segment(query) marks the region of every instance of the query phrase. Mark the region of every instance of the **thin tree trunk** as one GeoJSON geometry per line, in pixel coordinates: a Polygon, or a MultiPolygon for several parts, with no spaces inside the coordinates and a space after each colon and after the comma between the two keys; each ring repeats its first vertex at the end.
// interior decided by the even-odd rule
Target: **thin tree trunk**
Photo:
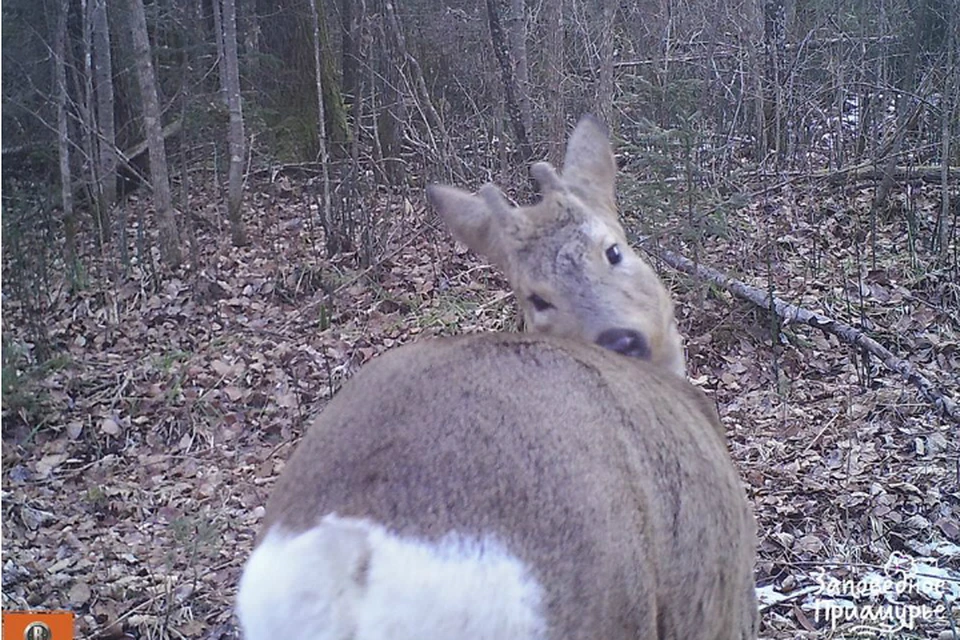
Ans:
{"type": "Polygon", "coordinates": [[[596,102],[596,112],[611,130],[615,129],[613,105],[615,92],[613,59],[614,55],[614,31],[616,12],[618,4],[617,0],[602,0],[602,21],[600,43],[599,78],[596,102]]]}
{"type": "Polygon", "coordinates": [[[143,105],[143,114],[145,135],[147,140],[154,200],[159,230],[161,256],[165,263],[172,267],[178,266],[182,260],[178,230],[172,204],[169,176],[162,129],[159,101],[150,48],[143,0],[129,0],[130,16],[130,26],[133,40],[134,54],[143,105]]]}
{"type": "MultiPolygon", "coordinates": [[[[229,113],[229,143],[230,157],[228,173],[228,215],[231,226],[231,237],[235,246],[243,246],[248,242],[242,219],[241,211],[243,180],[243,170],[245,154],[245,139],[241,97],[237,45],[236,7],[235,0],[223,0],[222,15],[224,27],[224,74],[226,82],[226,94],[229,113]]],[[[214,0],[215,5],[220,0],[214,0]]]]}
{"type": "Polygon", "coordinates": [[[81,117],[81,137],[83,144],[83,150],[87,160],[84,164],[88,173],[88,178],[84,185],[89,195],[97,229],[97,243],[101,246],[107,241],[109,229],[106,213],[101,209],[99,152],[100,142],[97,136],[98,128],[94,114],[93,55],[93,47],[92,10],[88,0],[80,0],[82,35],[82,65],[79,70],[75,68],[75,78],[78,82],[78,95],[82,97],[78,102],[78,107],[81,117]]]}
{"type": "Polygon", "coordinates": [[[405,105],[398,88],[402,83],[402,53],[397,51],[393,39],[389,37],[390,27],[387,23],[387,15],[386,2],[380,1],[376,3],[374,11],[379,14],[379,34],[381,45],[370,47],[376,54],[376,62],[379,72],[371,66],[371,80],[381,80],[376,84],[371,83],[370,89],[376,100],[377,118],[374,146],[379,152],[376,157],[381,161],[381,166],[387,181],[394,186],[403,184],[406,180],[406,165],[401,156],[405,110],[405,105]]]}
{"type": "Polygon", "coordinates": [[[785,45],[785,0],[764,0],[764,45],[765,49],[764,106],[764,124],[763,137],[764,153],[774,151],[780,153],[784,151],[782,140],[782,124],[783,112],[781,82],[783,70],[783,60],[785,45]]]}
{"type": "Polygon", "coordinates": [[[245,5],[241,5],[240,25],[244,25],[240,28],[243,34],[246,70],[244,76],[248,78],[248,86],[259,86],[260,72],[260,21],[258,17],[256,2],[249,2],[245,5]]]}
{"type": "Polygon", "coordinates": [[[57,15],[56,32],[54,38],[54,73],[56,89],[59,163],[61,186],[61,193],[65,239],[65,259],[72,275],[76,273],[76,225],[74,209],[70,160],[70,146],[67,107],[68,97],[65,56],[67,33],[67,22],[70,0],[61,0],[57,15]]]}
{"type": "Polygon", "coordinates": [[[93,30],[94,70],[96,83],[97,113],[99,132],[99,157],[100,167],[99,176],[100,182],[99,187],[100,207],[107,225],[110,226],[111,212],[116,201],[118,160],[116,143],[112,62],[110,38],[106,0],[94,0],[93,9],[93,30]]]}
{"type": "Polygon", "coordinates": [[[937,219],[937,242],[941,264],[946,265],[948,259],[950,246],[949,219],[951,200],[948,179],[951,154],[951,128],[956,125],[956,108],[960,99],[960,83],[958,77],[960,70],[957,66],[957,30],[959,17],[954,10],[947,21],[947,69],[951,70],[944,80],[941,120],[941,209],[937,219]]]}
{"type": "Polygon", "coordinates": [[[526,42],[527,36],[527,24],[525,0],[510,0],[510,9],[505,21],[510,45],[510,50],[514,65],[519,105],[524,128],[529,136],[533,129],[532,108],[530,97],[530,89],[529,66],[526,42]]]}
{"type": "Polygon", "coordinates": [[[941,261],[945,262],[949,251],[949,241],[948,226],[950,206],[950,192],[948,179],[949,171],[950,145],[950,115],[952,110],[949,104],[944,104],[941,116],[942,135],[941,146],[941,209],[937,219],[937,237],[938,251],[941,261]]]}
{"type": "Polygon", "coordinates": [[[329,161],[326,137],[322,59],[321,58],[321,37],[319,13],[322,8],[316,7],[316,0],[307,0],[310,7],[313,30],[314,60],[317,103],[317,117],[319,156],[322,186],[321,214],[326,236],[326,245],[329,256],[341,252],[341,239],[344,230],[340,228],[333,219],[332,213],[328,167],[329,161]]]}
{"type": "Polygon", "coordinates": [[[562,84],[563,54],[563,43],[562,0],[545,0],[543,9],[545,37],[544,60],[544,84],[545,106],[547,114],[547,131],[548,159],[558,166],[563,158],[563,144],[565,137],[564,110],[562,84]]]}
{"type": "Polygon", "coordinates": [[[215,44],[217,54],[218,66],[219,89],[220,97],[224,105],[228,105],[229,96],[228,83],[228,72],[226,68],[225,61],[224,30],[223,18],[221,9],[220,0],[212,0],[214,24],[215,44]]]}
{"type": "MultiPolygon", "coordinates": [[[[361,186],[367,182],[362,176],[360,159],[361,143],[361,126],[364,116],[364,105],[368,104],[375,110],[375,100],[364,101],[365,87],[370,86],[372,95],[374,84],[372,76],[374,66],[370,52],[371,38],[367,37],[371,27],[364,0],[350,0],[352,17],[350,22],[353,41],[352,50],[354,55],[353,62],[355,75],[352,98],[352,134],[350,148],[350,179],[346,187],[345,211],[358,211],[359,234],[361,247],[359,252],[361,266],[366,268],[375,262],[375,232],[372,221],[374,217],[367,206],[356,206],[361,200],[361,186]],[[370,69],[371,75],[368,80],[361,71],[364,67],[370,69]]],[[[374,139],[377,127],[373,127],[374,139]]]]}
{"type": "Polygon", "coordinates": [[[903,89],[896,96],[896,127],[889,145],[885,144],[880,147],[878,163],[883,165],[883,176],[877,189],[869,212],[871,268],[876,268],[877,219],[893,187],[895,180],[894,174],[906,134],[912,126],[912,122],[920,113],[922,103],[912,98],[917,86],[916,75],[922,32],[922,5],[917,5],[911,13],[913,24],[913,36],[907,44],[908,48],[899,85],[903,89]]]}
{"type": "Polygon", "coordinates": [[[359,78],[357,70],[358,60],[357,24],[355,16],[354,0],[340,0],[342,63],[341,61],[343,90],[354,103],[359,99],[361,93],[358,88],[359,78]]]}
{"type": "Polygon", "coordinates": [[[521,154],[521,161],[527,163],[533,156],[533,152],[529,141],[517,95],[518,91],[513,73],[513,65],[507,47],[503,30],[500,24],[498,0],[486,0],[488,19],[493,49],[501,70],[501,78],[504,89],[506,106],[521,154]]]}
{"type": "MultiPolygon", "coordinates": [[[[191,269],[195,278],[199,278],[201,270],[198,245],[194,217],[191,212],[189,195],[190,189],[190,179],[187,160],[186,149],[187,145],[181,144],[179,148],[180,192],[180,205],[182,211],[187,212],[184,218],[185,231],[190,245],[189,251],[191,269]]],[[[184,91],[180,95],[181,120],[187,122],[187,110],[188,93],[184,91]]],[[[186,78],[189,69],[190,57],[185,55],[183,59],[182,72],[186,78]]]]}
{"type": "Polygon", "coordinates": [[[349,140],[350,132],[347,122],[346,110],[340,88],[340,84],[334,61],[333,49],[330,42],[325,13],[322,5],[314,7],[313,11],[316,17],[316,27],[319,31],[319,38],[322,84],[325,93],[323,102],[325,111],[321,116],[327,118],[330,140],[341,146],[349,140]]]}
{"type": "Polygon", "coordinates": [[[444,125],[431,100],[418,59],[409,52],[400,22],[395,11],[392,0],[388,0],[384,5],[389,29],[395,41],[394,45],[409,67],[412,78],[411,88],[425,122],[430,127],[431,135],[433,131],[438,131],[441,139],[441,152],[444,159],[449,157],[449,139],[444,125]]]}

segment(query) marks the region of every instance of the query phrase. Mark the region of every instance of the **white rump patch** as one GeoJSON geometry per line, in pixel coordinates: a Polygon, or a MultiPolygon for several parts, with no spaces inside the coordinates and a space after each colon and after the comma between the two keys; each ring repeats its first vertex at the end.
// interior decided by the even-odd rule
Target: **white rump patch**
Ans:
{"type": "Polygon", "coordinates": [[[295,536],[277,527],[272,528],[247,562],[240,582],[237,611],[246,640],[286,639],[293,640],[537,640],[545,637],[545,624],[541,611],[541,588],[524,565],[491,537],[469,538],[452,532],[436,543],[395,536],[374,522],[329,514],[314,528],[295,536]]]}

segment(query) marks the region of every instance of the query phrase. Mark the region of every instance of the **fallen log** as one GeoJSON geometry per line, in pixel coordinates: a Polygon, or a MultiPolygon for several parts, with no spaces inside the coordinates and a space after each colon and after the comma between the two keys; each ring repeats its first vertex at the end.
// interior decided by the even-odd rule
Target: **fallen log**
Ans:
{"type": "Polygon", "coordinates": [[[911,364],[897,356],[878,342],[851,326],[822,314],[793,305],[775,296],[772,301],[768,292],[730,277],[712,268],[694,262],[678,254],[662,248],[652,248],[641,242],[644,250],[678,270],[704,279],[766,310],[773,310],[781,320],[783,325],[799,322],[835,335],[844,343],[856,346],[876,357],[890,370],[899,374],[908,382],[918,388],[921,393],[943,415],[960,425],[960,412],[955,402],[940,390],[911,364]]]}
{"type": "MultiPolygon", "coordinates": [[[[811,177],[825,180],[831,184],[840,184],[857,181],[880,181],[886,176],[882,168],[860,166],[849,169],[843,169],[835,171],[823,171],[812,173],[811,177]]],[[[910,167],[898,166],[893,168],[891,178],[897,182],[911,181],[938,184],[942,182],[944,173],[941,166],[924,166],[910,167]]],[[[952,167],[947,169],[946,175],[949,184],[955,184],[960,181],[960,168],[952,167]]]]}

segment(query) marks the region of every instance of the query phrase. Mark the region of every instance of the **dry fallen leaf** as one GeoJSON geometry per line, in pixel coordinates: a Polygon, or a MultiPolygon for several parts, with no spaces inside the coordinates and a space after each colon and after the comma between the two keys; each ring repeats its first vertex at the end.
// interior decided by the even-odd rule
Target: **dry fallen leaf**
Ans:
{"type": "Polygon", "coordinates": [[[244,390],[239,388],[235,386],[228,386],[223,389],[223,393],[232,401],[237,401],[244,397],[245,393],[244,390]]]}
{"type": "Polygon", "coordinates": [[[70,438],[74,440],[78,439],[82,432],[84,427],[84,423],[80,421],[71,421],[67,426],[67,432],[70,438]]]}
{"type": "Polygon", "coordinates": [[[100,424],[100,429],[104,434],[115,437],[120,435],[122,430],[119,424],[113,418],[104,418],[100,424]]]}
{"type": "Polygon", "coordinates": [[[70,604],[78,606],[87,603],[91,596],[91,590],[88,584],[84,582],[78,582],[70,589],[68,597],[70,604]]]}
{"type": "Polygon", "coordinates": [[[813,535],[806,535],[796,541],[795,550],[815,554],[819,553],[823,548],[823,544],[817,536],[813,535]]]}
{"type": "Polygon", "coordinates": [[[47,478],[53,470],[66,460],[69,456],[66,454],[52,454],[43,457],[36,465],[36,473],[38,478],[47,478]]]}
{"type": "Polygon", "coordinates": [[[221,360],[216,360],[211,363],[211,367],[213,368],[216,373],[225,378],[233,376],[235,370],[233,366],[221,360]]]}

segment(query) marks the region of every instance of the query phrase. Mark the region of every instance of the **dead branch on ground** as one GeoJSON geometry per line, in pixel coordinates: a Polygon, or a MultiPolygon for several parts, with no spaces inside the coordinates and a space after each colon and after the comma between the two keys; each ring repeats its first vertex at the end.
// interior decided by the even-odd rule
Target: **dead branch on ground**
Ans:
{"type": "Polygon", "coordinates": [[[821,314],[790,304],[774,295],[772,304],[767,292],[727,276],[716,270],[701,264],[696,264],[683,256],[662,248],[648,248],[643,242],[644,250],[682,272],[702,278],[764,309],[773,310],[780,318],[784,326],[790,323],[799,322],[835,335],[843,342],[859,347],[880,360],[888,369],[897,373],[920,390],[921,394],[941,412],[960,425],[960,412],[955,402],[947,396],[909,363],[898,357],[878,342],[851,326],[821,314]]]}

